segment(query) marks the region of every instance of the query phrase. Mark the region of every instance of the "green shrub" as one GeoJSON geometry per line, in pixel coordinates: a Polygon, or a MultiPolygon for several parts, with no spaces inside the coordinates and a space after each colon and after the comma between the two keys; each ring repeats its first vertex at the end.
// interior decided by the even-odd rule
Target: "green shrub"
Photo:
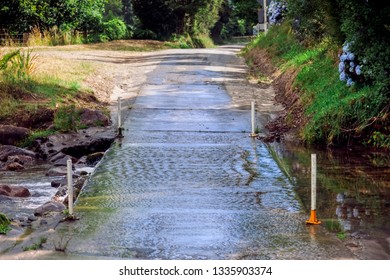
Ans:
{"type": "Polygon", "coordinates": [[[388,17],[390,10],[390,5],[387,1],[341,0],[340,4],[342,8],[342,13],[340,13],[341,21],[341,29],[347,40],[350,44],[351,51],[356,55],[363,64],[362,71],[364,77],[369,84],[377,84],[390,98],[390,78],[389,74],[390,70],[390,33],[388,17]]]}
{"type": "Polygon", "coordinates": [[[27,147],[31,146],[34,141],[39,138],[44,138],[49,136],[55,133],[55,131],[53,130],[38,130],[36,131],[35,131],[20,143],[19,142],[19,146],[23,147],[27,147]]]}
{"type": "Polygon", "coordinates": [[[121,20],[117,18],[115,18],[103,23],[103,34],[104,38],[103,42],[107,38],[110,40],[117,40],[124,39],[127,33],[127,28],[125,23],[121,20]]]}
{"type": "Polygon", "coordinates": [[[340,13],[338,2],[337,0],[313,0],[309,1],[305,0],[288,0],[288,16],[291,20],[296,37],[301,41],[308,45],[314,44],[321,41],[326,37],[330,37],[340,44],[343,40],[343,36],[340,32],[339,11],[340,13]]]}
{"type": "Polygon", "coordinates": [[[80,119],[80,112],[76,107],[75,105],[67,105],[69,106],[65,106],[59,107],[57,111],[54,116],[54,125],[55,129],[64,132],[76,131],[77,130],[80,119]]]}

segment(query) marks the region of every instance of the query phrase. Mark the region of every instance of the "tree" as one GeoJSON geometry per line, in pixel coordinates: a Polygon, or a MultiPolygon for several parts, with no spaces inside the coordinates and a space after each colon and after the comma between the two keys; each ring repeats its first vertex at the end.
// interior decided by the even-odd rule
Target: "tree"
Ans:
{"type": "Polygon", "coordinates": [[[64,0],[60,1],[54,0],[5,0],[0,2],[0,28],[5,29],[10,32],[27,32],[36,26],[42,30],[48,30],[55,26],[61,29],[73,29],[88,30],[95,29],[101,24],[105,0],[85,0],[81,1],[75,0],[64,0]]]}
{"type": "Polygon", "coordinates": [[[182,34],[186,33],[191,34],[208,33],[212,29],[219,18],[219,12],[223,4],[224,0],[140,0],[133,0],[134,13],[138,16],[144,27],[153,31],[161,37],[170,37],[173,33],[182,34]]]}
{"type": "Polygon", "coordinates": [[[122,10],[124,21],[126,24],[131,26],[134,25],[134,16],[132,0],[122,0],[122,10]]]}

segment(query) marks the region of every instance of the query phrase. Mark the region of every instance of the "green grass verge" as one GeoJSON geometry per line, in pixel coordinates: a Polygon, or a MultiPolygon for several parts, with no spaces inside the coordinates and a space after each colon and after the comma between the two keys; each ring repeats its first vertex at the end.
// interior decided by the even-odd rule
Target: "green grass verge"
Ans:
{"type": "MultiPolygon", "coordinates": [[[[292,87],[299,89],[299,103],[303,106],[305,118],[302,123],[300,137],[308,143],[344,143],[349,142],[352,136],[359,136],[373,120],[381,117],[381,110],[389,103],[388,99],[379,86],[358,86],[348,87],[339,80],[337,54],[339,47],[329,40],[324,41],[311,47],[304,47],[296,40],[288,22],[282,25],[271,28],[267,35],[262,34],[252,41],[245,50],[244,54],[251,50],[258,48],[266,50],[271,57],[273,64],[277,66],[282,73],[292,69],[298,72],[292,87]]],[[[374,131],[365,132],[367,141],[374,131]]],[[[383,142],[388,141],[383,136],[383,142]]]]}

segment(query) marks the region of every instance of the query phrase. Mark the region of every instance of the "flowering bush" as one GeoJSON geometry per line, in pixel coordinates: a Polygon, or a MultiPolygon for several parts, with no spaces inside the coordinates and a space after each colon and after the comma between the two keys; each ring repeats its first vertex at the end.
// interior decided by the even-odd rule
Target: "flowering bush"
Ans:
{"type": "Polygon", "coordinates": [[[362,71],[362,65],[358,63],[358,62],[355,55],[350,49],[350,43],[346,42],[342,48],[342,52],[339,56],[339,61],[340,59],[339,66],[340,80],[346,82],[347,86],[351,86],[355,84],[356,82],[360,82],[363,80],[362,71]]]}
{"type": "Polygon", "coordinates": [[[282,22],[287,12],[287,3],[283,1],[271,1],[270,5],[268,7],[268,13],[269,23],[272,25],[274,25],[282,22]]]}

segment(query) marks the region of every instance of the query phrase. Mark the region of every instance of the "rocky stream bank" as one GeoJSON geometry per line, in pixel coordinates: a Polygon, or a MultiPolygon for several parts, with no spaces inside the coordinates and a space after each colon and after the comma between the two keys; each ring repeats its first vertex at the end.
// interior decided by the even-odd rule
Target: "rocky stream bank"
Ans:
{"type": "MultiPolygon", "coordinates": [[[[0,239],[0,253],[7,251],[13,246],[22,241],[24,236],[36,231],[43,232],[54,227],[66,217],[64,214],[68,204],[68,189],[66,177],[67,169],[67,160],[71,159],[73,166],[73,184],[75,198],[78,195],[99,161],[115,139],[115,131],[108,125],[104,127],[91,127],[71,133],[59,133],[35,139],[27,149],[16,146],[19,141],[29,135],[29,129],[7,125],[1,125],[0,130],[0,172],[11,174],[16,177],[37,165],[45,165],[47,170],[45,176],[53,179],[47,188],[55,188],[55,195],[47,197],[47,201],[35,209],[31,215],[20,217],[11,214],[5,213],[11,221],[9,232],[0,239]]],[[[27,199],[33,195],[28,186],[22,184],[5,184],[3,181],[0,185],[0,202],[27,199]]]]}

